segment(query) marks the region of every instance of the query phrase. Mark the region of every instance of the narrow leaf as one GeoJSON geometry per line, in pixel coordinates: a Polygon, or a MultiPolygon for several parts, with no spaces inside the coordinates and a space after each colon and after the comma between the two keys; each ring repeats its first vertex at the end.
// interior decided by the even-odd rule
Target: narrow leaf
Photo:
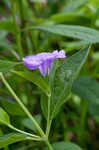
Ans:
{"type": "Polygon", "coordinates": [[[2,124],[9,125],[10,123],[10,119],[7,113],[0,107],[0,123],[2,124]]]}
{"type": "Polygon", "coordinates": [[[86,25],[90,24],[91,21],[90,18],[87,17],[83,15],[76,13],[61,13],[57,14],[53,14],[55,15],[51,16],[51,20],[58,24],[64,23],[65,24],[81,25],[86,25]]]}
{"type": "Polygon", "coordinates": [[[89,43],[98,43],[99,41],[99,31],[97,30],[86,27],[70,25],[53,25],[49,26],[34,26],[24,29],[26,30],[39,29],[41,30],[50,32],[55,34],[59,34],[59,35],[68,37],[75,38],[86,41],[89,43]]]}
{"type": "Polygon", "coordinates": [[[26,140],[27,139],[26,136],[22,135],[23,134],[12,133],[11,134],[3,135],[5,136],[0,136],[0,148],[4,148],[6,146],[17,142],[26,140]]]}

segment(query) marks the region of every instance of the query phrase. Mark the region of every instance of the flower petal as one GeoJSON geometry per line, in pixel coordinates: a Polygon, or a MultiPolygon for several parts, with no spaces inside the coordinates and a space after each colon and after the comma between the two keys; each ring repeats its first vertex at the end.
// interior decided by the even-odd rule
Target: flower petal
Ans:
{"type": "Polygon", "coordinates": [[[65,58],[66,56],[66,54],[64,50],[61,50],[58,54],[58,58],[65,58]]]}
{"type": "Polygon", "coordinates": [[[39,68],[42,75],[45,76],[47,72],[47,66],[48,68],[48,74],[50,72],[51,66],[52,63],[54,59],[61,58],[65,58],[66,56],[66,54],[64,50],[62,50],[58,52],[58,50],[56,50],[50,53],[51,52],[45,52],[34,55],[31,55],[24,58],[23,59],[24,64],[28,69],[33,70],[39,68]]]}
{"type": "Polygon", "coordinates": [[[45,77],[47,72],[47,63],[45,62],[39,66],[40,71],[43,76],[45,77]]]}
{"type": "Polygon", "coordinates": [[[53,60],[48,60],[48,75],[50,73],[51,67],[53,60]]]}
{"type": "Polygon", "coordinates": [[[36,55],[31,55],[29,56],[28,56],[24,58],[23,59],[24,64],[27,68],[31,70],[36,69],[39,67],[42,62],[42,61],[38,59],[36,55]]]}

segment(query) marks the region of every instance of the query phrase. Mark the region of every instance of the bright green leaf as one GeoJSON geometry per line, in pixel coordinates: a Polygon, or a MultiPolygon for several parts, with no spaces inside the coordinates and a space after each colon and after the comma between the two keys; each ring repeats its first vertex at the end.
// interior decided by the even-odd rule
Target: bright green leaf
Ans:
{"type": "Polygon", "coordinates": [[[87,25],[91,23],[91,20],[87,17],[83,15],[75,13],[60,13],[58,14],[54,14],[56,15],[51,16],[51,20],[58,24],[64,23],[65,24],[81,25],[87,25]]]}
{"type": "Polygon", "coordinates": [[[0,137],[0,148],[4,148],[6,146],[17,142],[26,140],[27,139],[25,135],[20,134],[16,133],[10,133],[12,134],[8,134],[0,137]]]}
{"type": "Polygon", "coordinates": [[[7,113],[0,107],[0,123],[2,124],[9,125],[10,123],[10,119],[7,113]]]}

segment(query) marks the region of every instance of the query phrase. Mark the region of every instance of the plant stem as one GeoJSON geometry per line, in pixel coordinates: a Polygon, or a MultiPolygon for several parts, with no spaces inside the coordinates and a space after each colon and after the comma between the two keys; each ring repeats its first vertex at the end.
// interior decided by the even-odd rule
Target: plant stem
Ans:
{"type": "Polygon", "coordinates": [[[85,121],[88,108],[88,102],[85,100],[83,100],[82,103],[82,108],[81,121],[81,128],[84,129],[85,127],[85,121]]]}
{"type": "Polygon", "coordinates": [[[47,125],[46,132],[47,138],[49,135],[51,123],[50,118],[50,98],[51,96],[49,94],[48,99],[48,112],[47,125]]]}
{"type": "Polygon", "coordinates": [[[46,141],[47,147],[48,145],[49,150],[54,150],[50,143],[48,142],[50,141],[46,141]]]}
{"type": "Polygon", "coordinates": [[[86,117],[88,109],[88,102],[86,100],[82,100],[82,101],[81,105],[82,109],[81,113],[82,112],[81,114],[80,125],[80,129],[81,129],[78,134],[78,139],[79,145],[80,143],[83,147],[84,140],[85,134],[84,136],[85,131],[86,117]]]}
{"type": "Polygon", "coordinates": [[[41,141],[41,138],[40,137],[33,134],[28,133],[23,131],[16,128],[11,125],[8,125],[8,127],[22,134],[24,134],[30,137],[34,138],[34,140],[39,141],[41,141]]]}
{"type": "MultiPolygon", "coordinates": [[[[39,132],[41,136],[42,137],[45,137],[46,138],[46,135],[45,134],[38,124],[28,110],[17,96],[16,94],[5,79],[2,73],[0,73],[0,76],[3,82],[7,88],[16,100],[27,115],[31,120],[39,132]]],[[[31,140],[35,140],[35,138],[36,138],[40,136],[38,136],[34,135],[33,135],[29,133],[27,133],[18,129],[17,129],[14,127],[9,125],[9,127],[21,133],[31,136],[30,138],[31,140]],[[34,138],[34,136],[36,137],[34,138]]],[[[53,150],[53,148],[49,142],[48,140],[49,139],[45,139],[45,143],[46,143],[49,149],[49,150],[53,150]]],[[[51,124],[49,119],[48,123],[48,127],[47,131],[48,129],[47,133],[49,133],[50,128],[50,124],[51,124]]],[[[39,140],[39,141],[43,139],[41,138],[42,139],[36,139],[39,140]]],[[[50,107],[50,103],[49,101],[49,105],[50,107]]],[[[50,115],[50,111],[49,109],[49,113],[50,115]]]]}
{"type": "Polygon", "coordinates": [[[43,131],[33,117],[25,106],[17,96],[16,94],[7,82],[4,77],[2,73],[0,75],[3,82],[7,88],[16,100],[24,111],[31,120],[39,132],[42,137],[45,137],[45,135],[43,131]]]}
{"type": "Polygon", "coordinates": [[[21,44],[21,33],[18,31],[20,30],[16,20],[16,13],[15,8],[16,10],[15,5],[15,1],[13,0],[11,0],[11,8],[13,20],[13,23],[15,28],[15,32],[14,33],[16,38],[17,50],[20,56],[21,59],[23,56],[23,54],[21,44]]]}

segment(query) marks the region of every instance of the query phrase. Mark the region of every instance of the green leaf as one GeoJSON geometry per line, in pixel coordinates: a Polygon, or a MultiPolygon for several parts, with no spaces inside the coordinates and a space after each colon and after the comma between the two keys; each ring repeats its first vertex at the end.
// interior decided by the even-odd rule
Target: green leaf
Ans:
{"type": "MultiPolygon", "coordinates": [[[[29,118],[25,118],[23,121],[22,119],[22,123],[24,126],[25,127],[35,132],[36,132],[36,129],[33,123],[29,118]]],[[[35,115],[34,117],[38,124],[40,125],[41,121],[41,115],[39,114],[40,115],[35,115]]]]}
{"type": "Polygon", "coordinates": [[[83,15],[75,13],[61,13],[57,14],[53,14],[55,15],[51,16],[51,20],[58,24],[62,23],[66,24],[81,25],[86,25],[90,24],[91,21],[90,18],[87,17],[83,15]]]}
{"type": "Polygon", "coordinates": [[[84,63],[87,57],[89,52],[90,46],[87,47],[82,50],[81,50],[70,57],[65,59],[64,63],[59,67],[57,69],[51,70],[53,71],[50,75],[50,81],[51,93],[50,110],[50,115],[51,119],[53,119],[60,109],[62,105],[63,104],[67,101],[68,97],[70,94],[72,85],[72,81],[76,78],[84,63]]]}
{"type": "Polygon", "coordinates": [[[26,140],[27,139],[26,136],[18,133],[10,133],[12,134],[3,135],[5,136],[0,136],[0,148],[4,148],[6,146],[17,142],[26,140]]]}
{"type": "Polygon", "coordinates": [[[94,116],[98,116],[99,114],[99,83],[95,80],[87,76],[80,76],[73,82],[72,91],[73,92],[83,99],[87,100],[89,103],[89,109],[90,113],[94,116]]]}
{"type": "Polygon", "coordinates": [[[33,72],[28,72],[16,71],[12,71],[12,73],[14,73],[20,76],[29,81],[33,83],[42,89],[42,91],[44,91],[47,95],[50,91],[49,88],[47,84],[43,79],[42,77],[37,74],[33,72]]]}
{"type": "Polygon", "coordinates": [[[87,76],[80,76],[73,82],[72,91],[73,92],[79,96],[83,99],[88,100],[89,103],[92,103],[99,104],[99,83],[95,80],[87,76]]]}
{"type": "Polygon", "coordinates": [[[88,43],[98,43],[99,41],[99,31],[97,30],[86,27],[79,26],[69,25],[53,25],[49,26],[34,26],[24,29],[26,30],[39,29],[45,31],[52,32],[50,33],[58,34],[63,36],[75,38],[86,41],[88,43]]]}
{"type": "Polygon", "coordinates": [[[0,123],[2,124],[9,125],[10,123],[10,119],[7,113],[0,107],[0,123]]]}
{"type": "MultiPolygon", "coordinates": [[[[82,150],[79,146],[73,143],[69,142],[59,142],[52,144],[52,145],[54,149],[55,150],[82,150]]],[[[46,150],[48,150],[48,148],[43,149],[46,150]]]]}
{"type": "Polygon", "coordinates": [[[6,73],[7,72],[17,65],[21,63],[15,62],[10,61],[0,60],[0,72],[6,73]]]}
{"type": "Polygon", "coordinates": [[[0,101],[2,105],[7,112],[13,116],[25,116],[25,114],[21,108],[20,105],[15,102],[8,100],[3,99],[5,98],[0,97],[0,101]]]}

